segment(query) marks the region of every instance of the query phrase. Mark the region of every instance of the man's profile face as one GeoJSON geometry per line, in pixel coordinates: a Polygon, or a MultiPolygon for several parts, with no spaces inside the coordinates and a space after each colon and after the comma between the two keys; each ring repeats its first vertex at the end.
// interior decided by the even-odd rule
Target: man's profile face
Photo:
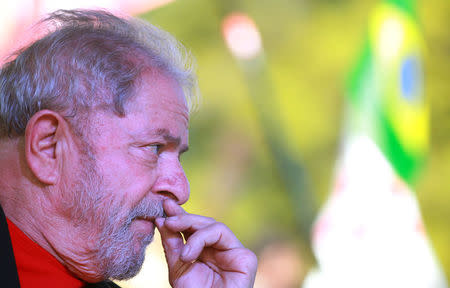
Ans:
{"type": "Polygon", "coordinates": [[[86,227],[88,233],[97,237],[97,259],[106,271],[108,277],[117,278],[129,278],[138,272],[143,260],[145,246],[150,242],[154,232],[154,218],[163,216],[162,201],[170,197],[180,204],[187,202],[189,195],[189,185],[179,160],[180,155],[188,148],[188,110],[182,90],[175,80],[156,71],[144,75],[139,83],[135,94],[125,106],[126,117],[119,117],[109,112],[99,112],[89,118],[91,128],[89,139],[93,160],[81,161],[81,178],[74,191],[78,194],[80,189],[96,194],[92,198],[98,198],[97,204],[89,207],[96,219],[86,227]]]}

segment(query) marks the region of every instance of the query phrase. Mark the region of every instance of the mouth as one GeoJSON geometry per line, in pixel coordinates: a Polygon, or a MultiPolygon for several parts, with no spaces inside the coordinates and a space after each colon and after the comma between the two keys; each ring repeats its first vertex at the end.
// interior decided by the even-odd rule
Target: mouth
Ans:
{"type": "Polygon", "coordinates": [[[163,217],[161,218],[166,218],[168,217],[165,212],[166,211],[162,211],[161,215],[139,215],[133,218],[133,220],[141,220],[148,221],[154,223],[155,223],[155,219],[158,218],[163,217]]]}
{"type": "Polygon", "coordinates": [[[134,219],[135,220],[141,220],[154,223],[154,222],[157,217],[145,216],[139,216],[134,219]]]}

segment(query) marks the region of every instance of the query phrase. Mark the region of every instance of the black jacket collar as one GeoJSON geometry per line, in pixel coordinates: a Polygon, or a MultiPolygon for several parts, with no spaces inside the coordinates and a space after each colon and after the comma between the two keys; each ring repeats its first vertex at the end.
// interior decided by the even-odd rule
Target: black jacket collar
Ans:
{"type": "Polygon", "coordinates": [[[2,282],[2,286],[10,288],[19,288],[20,286],[15,260],[13,252],[12,247],[10,236],[5,215],[0,205],[0,278],[2,282]]]}

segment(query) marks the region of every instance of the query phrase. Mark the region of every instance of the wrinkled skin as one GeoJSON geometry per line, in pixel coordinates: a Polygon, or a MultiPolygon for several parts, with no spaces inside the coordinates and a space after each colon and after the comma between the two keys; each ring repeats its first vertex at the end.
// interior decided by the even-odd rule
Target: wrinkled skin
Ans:
{"type": "Polygon", "coordinates": [[[164,204],[165,211],[169,217],[156,219],[156,223],[161,235],[163,245],[169,269],[169,281],[173,287],[253,287],[257,263],[256,255],[242,245],[229,228],[211,218],[186,213],[183,209],[171,200],[167,200],[164,204]],[[186,242],[184,245],[181,233],[185,237],[186,242]]]}

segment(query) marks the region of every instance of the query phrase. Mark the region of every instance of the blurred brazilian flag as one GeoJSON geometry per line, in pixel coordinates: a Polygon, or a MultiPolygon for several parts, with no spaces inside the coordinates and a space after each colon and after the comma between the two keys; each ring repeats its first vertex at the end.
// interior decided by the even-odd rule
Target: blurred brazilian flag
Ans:
{"type": "Polygon", "coordinates": [[[361,56],[350,76],[347,91],[346,119],[340,154],[336,166],[334,186],[330,195],[314,225],[312,245],[319,266],[310,273],[304,283],[304,288],[335,287],[429,287],[444,288],[448,286],[426,235],[418,203],[412,189],[425,160],[428,148],[428,112],[423,90],[423,77],[422,56],[424,45],[413,0],[384,0],[376,7],[369,21],[368,29],[361,56]]]}
{"type": "Polygon", "coordinates": [[[428,110],[423,96],[423,74],[421,56],[424,46],[414,7],[415,1],[411,0],[388,0],[380,4],[375,11],[370,23],[361,58],[350,77],[348,93],[349,111],[348,110],[349,133],[360,133],[367,134],[377,144],[394,168],[400,177],[410,184],[414,181],[425,159],[428,147],[428,110]]]}

